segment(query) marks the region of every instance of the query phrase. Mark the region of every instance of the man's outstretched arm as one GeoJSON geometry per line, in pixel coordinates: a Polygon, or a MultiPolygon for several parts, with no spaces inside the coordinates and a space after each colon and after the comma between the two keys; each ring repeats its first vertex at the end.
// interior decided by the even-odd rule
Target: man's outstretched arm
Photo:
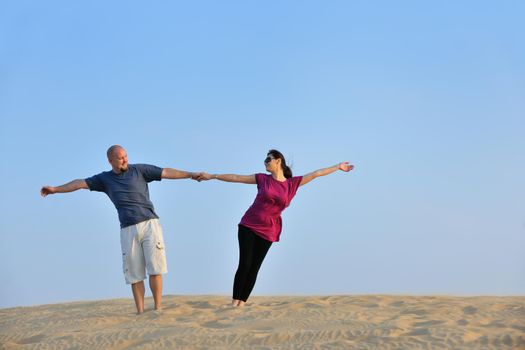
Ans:
{"type": "Polygon", "coordinates": [[[162,179],[196,179],[196,173],[170,168],[163,168],[161,176],[162,179]]]}
{"type": "Polygon", "coordinates": [[[77,179],[63,185],[57,187],[49,186],[43,186],[40,191],[41,195],[44,197],[50,194],[61,193],[66,193],[75,191],[81,189],[88,189],[88,185],[84,179],[77,179]]]}

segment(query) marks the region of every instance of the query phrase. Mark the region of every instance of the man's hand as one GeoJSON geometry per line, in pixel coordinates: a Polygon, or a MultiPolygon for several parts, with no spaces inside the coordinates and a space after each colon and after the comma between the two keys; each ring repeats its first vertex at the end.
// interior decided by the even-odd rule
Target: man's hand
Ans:
{"type": "Polygon", "coordinates": [[[347,162],[342,162],[338,164],[338,169],[343,171],[348,172],[353,169],[354,169],[354,165],[351,165],[347,162]]]}
{"type": "Polygon", "coordinates": [[[52,194],[56,193],[55,187],[49,186],[43,186],[40,191],[41,196],[44,197],[50,194],[52,194]]]}

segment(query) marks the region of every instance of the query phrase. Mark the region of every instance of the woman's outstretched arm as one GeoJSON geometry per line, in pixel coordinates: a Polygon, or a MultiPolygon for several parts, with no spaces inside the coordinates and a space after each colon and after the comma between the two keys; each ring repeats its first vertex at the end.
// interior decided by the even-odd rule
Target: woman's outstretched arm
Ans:
{"type": "Polygon", "coordinates": [[[256,182],[255,175],[247,175],[225,174],[215,174],[201,173],[197,179],[197,180],[201,181],[202,180],[210,180],[214,179],[227,182],[241,183],[250,184],[256,184],[256,182]]]}
{"type": "Polygon", "coordinates": [[[304,185],[308,183],[314,179],[318,177],[328,175],[338,170],[348,172],[354,168],[354,166],[349,164],[348,162],[342,162],[338,164],[333,166],[321,169],[315,171],[307,174],[303,176],[300,186],[304,185]]]}

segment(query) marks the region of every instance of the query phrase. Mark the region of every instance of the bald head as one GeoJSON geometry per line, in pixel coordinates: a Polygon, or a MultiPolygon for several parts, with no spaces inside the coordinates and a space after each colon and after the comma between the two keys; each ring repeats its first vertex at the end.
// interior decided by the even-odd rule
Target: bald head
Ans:
{"type": "Polygon", "coordinates": [[[107,152],[107,156],[108,160],[112,160],[111,159],[116,150],[124,150],[124,148],[122,146],[118,145],[112,145],[112,146],[108,148],[107,152]]]}
{"type": "Polygon", "coordinates": [[[124,172],[128,171],[128,159],[127,154],[124,148],[119,145],[113,145],[107,150],[107,154],[108,160],[111,165],[114,172],[118,174],[124,172]]]}

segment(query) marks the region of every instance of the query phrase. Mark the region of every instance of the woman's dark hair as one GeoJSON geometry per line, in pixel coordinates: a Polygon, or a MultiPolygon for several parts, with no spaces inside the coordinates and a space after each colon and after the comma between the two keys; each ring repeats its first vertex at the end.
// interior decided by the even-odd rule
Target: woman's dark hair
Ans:
{"type": "Polygon", "coordinates": [[[281,159],[281,165],[283,172],[284,175],[287,179],[292,177],[292,171],[288,165],[287,166],[286,161],[282,153],[277,150],[273,149],[269,150],[267,155],[270,156],[270,154],[273,158],[277,159],[281,159]]]}

